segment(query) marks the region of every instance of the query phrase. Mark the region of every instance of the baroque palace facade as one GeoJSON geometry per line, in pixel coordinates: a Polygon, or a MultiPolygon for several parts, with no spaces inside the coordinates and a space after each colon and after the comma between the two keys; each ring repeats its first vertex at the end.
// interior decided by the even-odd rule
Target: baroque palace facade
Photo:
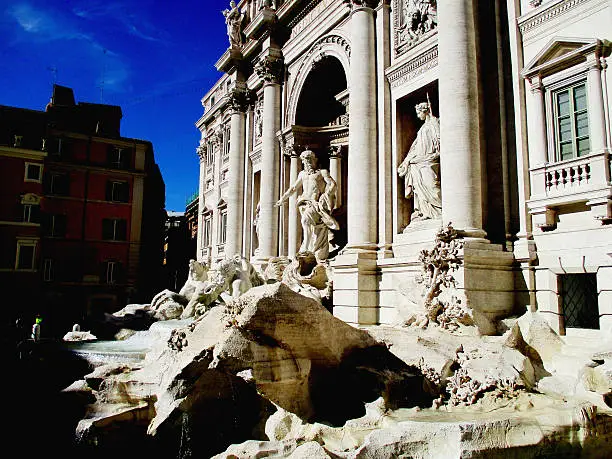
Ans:
{"type": "Polygon", "coordinates": [[[303,0],[243,0],[224,11],[230,45],[215,65],[224,75],[203,98],[204,114],[195,124],[201,132],[198,244],[198,259],[210,263],[238,253],[262,267],[273,257],[296,255],[304,238],[304,194],[291,189],[310,175],[300,175],[302,151],[313,151],[327,184],[334,187],[334,199],[325,201],[331,216],[328,263],[333,274],[333,314],[348,322],[361,325],[393,323],[403,286],[420,272],[420,251],[431,248],[441,227],[451,224],[463,238],[462,263],[455,276],[463,300],[472,308],[481,333],[496,333],[495,322],[513,312],[540,311],[557,331],[595,334],[612,329],[612,195],[610,168],[612,79],[608,67],[612,35],[612,0],[303,0]]]}

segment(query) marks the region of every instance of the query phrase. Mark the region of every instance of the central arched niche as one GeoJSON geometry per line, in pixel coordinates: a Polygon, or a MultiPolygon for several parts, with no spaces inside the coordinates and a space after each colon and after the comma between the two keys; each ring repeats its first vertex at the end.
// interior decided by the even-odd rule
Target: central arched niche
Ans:
{"type": "Polygon", "coordinates": [[[342,115],[346,113],[345,107],[335,97],[347,89],[347,80],[342,64],[337,58],[330,56],[325,56],[314,64],[305,81],[297,104],[295,125],[310,127],[332,125],[342,115]]]}

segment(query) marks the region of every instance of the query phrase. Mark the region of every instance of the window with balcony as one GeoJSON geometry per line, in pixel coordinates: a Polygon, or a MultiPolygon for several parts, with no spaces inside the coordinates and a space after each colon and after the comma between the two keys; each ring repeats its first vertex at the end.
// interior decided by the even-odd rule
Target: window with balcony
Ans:
{"type": "Polygon", "coordinates": [[[127,203],[129,200],[129,186],[128,182],[123,181],[119,181],[109,180],[106,186],[106,199],[107,201],[127,203]]]}
{"type": "Polygon", "coordinates": [[[42,164],[32,163],[25,163],[25,169],[24,182],[35,182],[39,183],[42,182],[42,164]]]}
{"type": "Polygon", "coordinates": [[[527,95],[527,128],[531,192],[527,204],[535,226],[547,232],[556,228],[556,214],[565,206],[584,203],[590,210],[593,218],[600,220],[604,224],[612,221],[612,208],[609,197],[612,190],[609,183],[610,169],[608,136],[610,128],[606,113],[605,70],[608,65],[610,50],[605,41],[594,38],[569,38],[555,37],[527,64],[521,73],[529,83],[531,89],[527,95]]]}
{"type": "Polygon", "coordinates": [[[102,226],[102,240],[119,241],[127,241],[127,221],[124,219],[103,219],[102,226]]]}
{"type": "Polygon", "coordinates": [[[583,156],[590,154],[589,126],[586,81],[552,92],[554,125],[555,145],[555,155],[557,160],[561,161],[583,156]]]}

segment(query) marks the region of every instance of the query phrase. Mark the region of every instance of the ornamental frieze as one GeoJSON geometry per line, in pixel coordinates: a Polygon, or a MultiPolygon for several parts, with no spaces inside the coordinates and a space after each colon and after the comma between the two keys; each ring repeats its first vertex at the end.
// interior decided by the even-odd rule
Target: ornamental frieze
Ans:
{"type": "Polygon", "coordinates": [[[393,13],[394,47],[395,57],[399,56],[415,45],[420,42],[437,28],[437,0],[394,0],[393,5],[393,13]]]}

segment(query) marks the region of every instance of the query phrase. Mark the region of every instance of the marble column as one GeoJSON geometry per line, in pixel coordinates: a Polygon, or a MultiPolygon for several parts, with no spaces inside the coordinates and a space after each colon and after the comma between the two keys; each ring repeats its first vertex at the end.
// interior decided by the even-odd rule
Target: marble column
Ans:
{"type": "Polygon", "coordinates": [[[245,88],[236,86],[231,92],[229,101],[231,108],[229,166],[229,172],[227,194],[227,233],[225,247],[225,254],[229,257],[238,254],[242,254],[242,243],[244,227],[243,217],[244,209],[244,171],[245,143],[247,96],[245,88]]]}
{"type": "MultiPolygon", "coordinates": [[[[288,244],[287,253],[288,257],[293,258],[298,251],[300,244],[298,237],[298,227],[299,229],[297,202],[297,196],[294,192],[289,198],[288,203],[288,244]]],[[[290,178],[289,183],[292,184],[296,182],[299,172],[299,156],[294,146],[289,146],[286,153],[290,158],[290,178]]]]}
{"type": "Polygon", "coordinates": [[[263,81],[264,88],[263,93],[263,116],[262,130],[260,211],[259,220],[259,258],[265,259],[278,255],[278,234],[279,230],[278,209],[275,205],[279,197],[279,144],[276,134],[280,128],[281,84],[284,66],[280,51],[274,48],[270,48],[267,55],[261,59],[254,70],[263,81]]]}
{"type": "Polygon", "coordinates": [[[374,251],[378,248],[376,243],[377,233],[377,132],[376,104],[377,100],[376,79],[376,40],[374,10],[369,6],[374,6],[379,2],[364,0],[349,0],[352,9],[350,21],[351,47],[351,61],[349,75],[349,86],[350,90],[349,103],[350,120],[349,125],[349,163],[347,182],[348,202],[353,204],[347,207],[347,251],[374,251]]]}
{"type": "Polygon", "coordinates": [[[342,146],[337,145],[335,146],[330,146],[328,151],[329,157],[329,171],[331,176],[336,183],[336,195],[335,208],[341,207],[342,203],[342,167],[341,163],[342,159],[342,146]]]}
{"type": "Polygon", "coordinates": [[[474,0],[440,2],[438,6],[438,25],[439,73],[441,77],[439,81],[439,103],[441,139],[441,161],[442,217],[444,223],[452,222],[453,226],[468,237],[483,238],[487,235],[483,229],[483,214],[482,163],[479,125],[480,121],[478,79],[478,69],[476,54],[474,0]]]}
{"type": "Polygon", "coordinates": [[[606,151],[606,129],[605,112],[603,95],[600,56],[596,53],[589,57],[589,67],[587,79],[588,81],[588,107],[590,135],[590,149],[592,153],[600,153],[606,151]]]}
{"type": "Polygon", "coordinates": [[[205,261],[204,246],[204,220],[206,177],[206,161],[207,147],[203,138],[196,150],[199,157],[199,185],[198,208],[198,226],[196,257],[198,261],[205,261]]]}

